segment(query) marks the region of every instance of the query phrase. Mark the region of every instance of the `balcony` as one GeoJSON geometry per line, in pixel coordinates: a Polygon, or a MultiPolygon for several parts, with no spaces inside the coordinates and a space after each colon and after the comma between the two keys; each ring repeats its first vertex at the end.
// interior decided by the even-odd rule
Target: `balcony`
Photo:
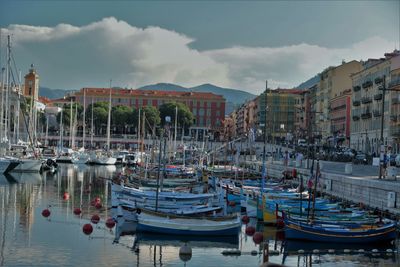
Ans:
{"type": "Polygon", "coordinates": [[[373,113],[374,117],[377,117],[381,116],[381,112],[378,110],[374,110],[373,113]]]}
{"type": "Polygon", "coordinates": [[[388,85],[389,88],[392,88],[396,86],[400,85],[400,77],[396,77],[398,78],[391,79],[391,80],[388,85]]]}
{"type": "Polygon", "coordinates": [[[392,115],[391,114],[390,119],[392,122],[397,122],[397,120],[398,116],[396,115],[392,115]]]}
{"type": "Polygon", "coordinates": [[[370,111],[366,111],[366,112],[361,114],[361,119],[368,119],[372,117],[372,115],[370,111]]]}
{"type": "Polygon", "coordinates": [[[353,86],[353,91],[355,92],[360,91],[361,87],[359,86],[353,86]]]}
{"type": "Polygon", "coordinates": [[[362,97],[361,101],[363,105],[364,104],[367,104],[372,102],[372,101],[371,97],[362,97]]]}
{"type": "Polygon", "coordinates": [[[358,121],[360,118],[360,116],[355,115],[351,118],[353,118],[353,121],[358,121]]]}
{"type": "Polygon", "coordinates": [[[360,106],[360,100],[353,100],[353,106],[360,106]]]}
{"type": "Polygon", "coordinates": [[[382,100],[382,93],[379,93],[377,94],[374,95],[374,100],[382,100]]]}
{"type": "Polygon", "coordinates": [[[374,79],[375,84],[379,84],[382,83],[383,80],[382,77],[378,77],[374,79]]]}
{"type": "Polygon", "coordinates": [[[365,89],[372,86],[373,85],[372,81],[367,81],[363,83],[362,86],[364,89],[365,89]]]}

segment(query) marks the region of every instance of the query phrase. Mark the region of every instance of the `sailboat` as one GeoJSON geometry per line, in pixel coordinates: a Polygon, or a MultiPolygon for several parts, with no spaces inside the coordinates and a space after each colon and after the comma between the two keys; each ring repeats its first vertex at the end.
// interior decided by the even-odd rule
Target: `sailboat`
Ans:
{"type": "MultiPolygon", "coordinates": [[[[88,163],[90,157],[89,156],[85,151],[85,130],[86,132],[85,126],[86,124],[85,119],[86,99],[86,91],[84,88],[84,105],[83,116],[83,120],[82,125],[83,123],[83,129],[82,146],[79,150],[74,153],[72,159],[72,163],[77,164],[84,164],[88,163]]],[[[78,122],[77,117],[77,106],[75,106],[76,110],[75,114],[75,118],[74,135],[76,134],[76,130],[78,122]]]]}
{"type": "Polygon", "coordinates": [[[111,118],[111,100],[112,102],[111,95],[112,91],[111,84],[111,80],[110,82],[110,86],[109,103],[108,111],[107,132],[107,144],[106,153],[102,152],[96,153],[94,158],[93,156],[91,163],[99,165],[115,165],[117,161],[116,157],[113,157],[113,156],[110,150],[110,138],[111,118]]]}

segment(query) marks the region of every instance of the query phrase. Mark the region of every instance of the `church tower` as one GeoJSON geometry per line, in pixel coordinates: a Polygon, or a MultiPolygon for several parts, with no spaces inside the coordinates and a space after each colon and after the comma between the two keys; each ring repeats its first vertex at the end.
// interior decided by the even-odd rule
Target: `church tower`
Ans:
{"type": "Polygon", "coordinates": [[[34,99],[36,101],[38,101],[39,89],[39,75],[37,74],[33,64],[31,64],[31,67],[28,74],[24,76],[25,80],[25,85],[24,89],[23,94],[25,97],[30,97],[34,99]]]}

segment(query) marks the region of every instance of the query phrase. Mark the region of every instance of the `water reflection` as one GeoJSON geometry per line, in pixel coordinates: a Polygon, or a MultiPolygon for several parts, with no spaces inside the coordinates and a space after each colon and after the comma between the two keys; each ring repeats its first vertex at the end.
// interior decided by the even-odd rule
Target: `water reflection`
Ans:
{"type": "MultiPolygon", "coordinates": [[[[262,247],[254,243],[251,237],[244,234],[245,225],[241,234],[231,238],[220,237],[214,238],[175,236],[165,236],[146,234],[136,235],[134,225],[122,224],[111,231],[105,227],[104,222],[111,214],[109,199],[110,191],[109,180],[115,172],[123,171],[119,167],[60,164],[57,173],[45,173],[41,175],[23,174],[0,175],[0,266],[25,266],[29,265],[44,266],[70,265],[75,266],[87,265],[138,266],[217,266],[258,266],[263,262],[262,247]],[[82,233],[82,225],[89,223],[92,214],[99,214],[101,221],[94,229],[89,238],[82,233]],[[184,261],[179,257],[179,248],[186,244],[192,248],[193,254],[191,258],[184,261]],[[243,252],[241,256],[223,256],[221,251],[239,249],[243,252]],[[97,197],[101,199],[102,207],[99,209],[92,205],[92,201],[97,197]],[[50,217],[46,219],[41,214],[42,210],[47,208],[51,211],[50,217]],[[75,208],[82,208],[82,216],[76,216],[73,212],[75,208]],[[251,251],[258,252],[255,256],[251,255],[251,251]]],[[[382,252],[376,255],[353,253],[348,254],[342,253],[311,253],[315,249],[324,250],[331,249],[342,250],[346,248],[354,250],[361,248],[368,252],[375,248],[383,251],[388,248],[395,249],[393,245],[383,247],[337,246],[284,240],[283,231],[270,227],[264,227],[255,221],[249,222],[257,227],[257,231],[261,231],[270,251],[278,251],[279,255],[270,254],[268,258],[271,262],[284,263],[290,266],[337,266],[338,262],[344,266],[398,266],[398,253],[388,255],[382,252]],[[298,249],[305,250],[304,254],[299,255],[298,249]]]]}

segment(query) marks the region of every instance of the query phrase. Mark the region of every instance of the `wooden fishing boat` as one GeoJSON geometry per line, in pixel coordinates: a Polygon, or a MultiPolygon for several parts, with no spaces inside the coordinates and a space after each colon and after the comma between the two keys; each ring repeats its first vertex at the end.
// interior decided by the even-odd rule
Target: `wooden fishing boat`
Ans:
{"type": "Polygon", "coordinates": [[[387,223],[367,225],[359,224],[358,227],[350,227],[345,225],[306,223],[293,220],[289,218],[285,218],[285,237],[288,239],[295,239],[320,242],[345,243],[371,243],[388,242],[396,238],[396,224],[392,222],[387,223]]]}
{"type": "Polygon", "coordinates": [[[138,216],[137,232],[147,232],[164,234],[183,235],[212,235],[216,236],[220,235],[222,236],[237,235],[240,230],[241,222],[238,215],[226,216],[221,217],[217,216],[180,216],[146,210],[143,210],[138,216]]]}

